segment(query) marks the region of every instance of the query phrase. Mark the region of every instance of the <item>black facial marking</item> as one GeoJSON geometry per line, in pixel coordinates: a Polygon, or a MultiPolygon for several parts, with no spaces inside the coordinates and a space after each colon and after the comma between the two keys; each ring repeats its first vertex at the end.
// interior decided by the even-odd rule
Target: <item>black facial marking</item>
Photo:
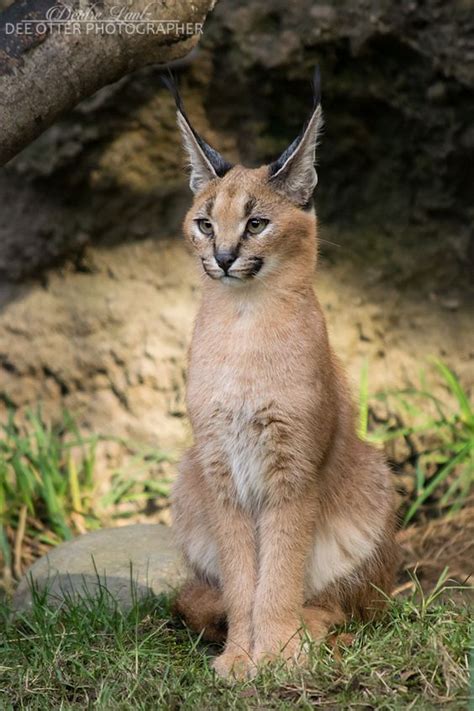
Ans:
{"type": "Polygon", "coordinates": [[[250,196],[246,203],[244,207],[244,215],[245,217],[249,217],[252,213],[255,207],[256,207],[257,201],[255,197],[254,196],[250,196]]]}
{"type": "Polygon", "coordinates": [[[256,257],[255,259],[254,257],[254,262],[251,271],[251,275],[254,276],[259,272],[263,264],[263,259],[261,258],[256,257]]]}
{"type": "Polygon", "coordinates": [[[212,212],[215,200],[212,196],[206,202],[204,206],[206,212],[209,217],[212,217],[212,212]]]}

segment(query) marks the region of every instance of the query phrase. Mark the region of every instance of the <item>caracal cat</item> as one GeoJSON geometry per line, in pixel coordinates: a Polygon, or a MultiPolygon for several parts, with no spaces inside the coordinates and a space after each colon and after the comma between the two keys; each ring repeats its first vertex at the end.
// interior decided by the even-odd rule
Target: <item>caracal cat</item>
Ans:
{"type": "Polygon", "coordinates": [[[177,598],[176,608],[187,623],[208,638],[225,641],[224,651],[213,661],[216,672],[224,677],[253,675],[261,662],[281,655],[289,662],[304,661],[304,633],[321,640],[330,626],[354,616],[369,617],[384,605],[384,592],[389,595],[396,570],[394,507],[389,471],[382,454],[357,437],[352,402],[342,369],[329,344],[324,315],[312,288],[318,250],[317,221],[311,197],[317,182],[315,152],[322,116],[319,95],[319,75],[316,71],[314,108],[300,135],[274,163],[253,170],[228,163],[198,135],[189,122],[174,83],[166,81],[176,98],[178,122],[191,167],[190,186],[196,197],[184,221],[184,232],[203,274],[202,298],[191,344],[186,402],[195,440],[182,462],[173,495],[174,528],[191,574],[177,598]]]}

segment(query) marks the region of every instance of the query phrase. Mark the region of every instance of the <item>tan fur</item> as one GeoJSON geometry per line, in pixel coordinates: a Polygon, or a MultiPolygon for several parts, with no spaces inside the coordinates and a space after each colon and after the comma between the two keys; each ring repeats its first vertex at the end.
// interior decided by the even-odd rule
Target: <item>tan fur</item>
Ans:
{"type": "Polygon", "coordinates": [[[184,233],[203,266],[203,294],[190,351],[187,404],[196,442],[182,462],[173,498],[175,532],[194,575],[177,600],[177,609],[191,627],[216,640],[222,637],[224,615],[228,630],[225,651],[213,662],[218,674],[247,674],[258,664],[281,653],[289,660],[301,659],[301,623],[316,639],[323,637],[330,625],[353,616],[365,618],[383,607],[383,593],[390,593],[396,566],[393,503],[389,472],[382,454],[357,438],[351,400],[342,370],[329,345],[325,320],[312,286],[317,254],[317,228],[314,210],[303,211],[270,184],[266,167],[252,170],[237,166],[220,179],[212,179],[197,196],[184,224],[184,233]],[[231,249],[240,241],[240,254],[231,269],[241,280],[224,278],[214,259],[214,250],[231,249]],[[270,220],[264,233],[241,240],[249,199],[255,206],[252,212],[270,220]],[[214,222],[214,240],[199,234],[194,219],[206,216],[214,222]],[[256,277],[250,274],[253,257],[263,258],[263,265],[256,277]]]}

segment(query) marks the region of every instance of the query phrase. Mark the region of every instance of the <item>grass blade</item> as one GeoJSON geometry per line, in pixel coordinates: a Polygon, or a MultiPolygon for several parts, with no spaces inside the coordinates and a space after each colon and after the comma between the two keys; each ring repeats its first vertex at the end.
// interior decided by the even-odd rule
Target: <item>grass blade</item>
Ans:
{"type": "Polygon", "coordinates": [[[431,495],[440,484],[445,481],[453,469],[463,460],[470,449],[470,445],[466,445],[463,449],[444,466],[439,471],[435,476],[431,478],[429,483],[418,496],[409,509],[404,519],[405,526],[413,517],[427,498],[431,495]]]}
{"type": "Polygon", "coordinates": [[[441,374],[446,382],[450,390],[458,402],[461,412],[466,423],[474,426],[474,414],[470,403],[468,397],[455,374],[441,361],[435,359],[435,364],[441,374]]]}

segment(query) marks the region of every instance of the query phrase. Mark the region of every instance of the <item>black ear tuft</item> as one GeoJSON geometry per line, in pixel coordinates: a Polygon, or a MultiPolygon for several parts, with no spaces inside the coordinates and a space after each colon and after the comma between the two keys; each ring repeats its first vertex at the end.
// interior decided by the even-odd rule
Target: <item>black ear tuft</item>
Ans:
{"type": "Polygon", "coordinates": [[[311,113],[305,123],[301,132],[285,151],[268,167],[268,178],[271,185],[279,192],[283,193],[293,202],[303,208],[307,208],[318,179],[315,167],[315,154],[318,137],[322,124],[322,114],[320,102],[321,96],[319,67],[316,67],[312,78],[313,98],[313,104],[311,113]]]}
{"type": "Polygon", "coordinates": [[[216,177],[222,177],[234,166],[225,160],[219,152],[214,149],[205,141],[199,135],[192,126],[184,109],[184,105],[175,78],[170,70],[167,75],[161,75],[161,79],[164,85],[171,93],[175,101],[177,110],[182,119],[195,140],[216,177]]]}
{"type": "Polygon", "coordinates": [[[312,80],[313,94],[313,112],[321,102],[321,75],[319,65],[316,65],[314,71],[312,80]]]}
{"type": "Polygon", "coordinates": [[[170,69],[167,74],[162,74],[160,78],[163,84],[168,90],[172,95],[175,101],[178,110],[183,111],[183,104],[181,96],[179,92],[178,86],[174,76],[170,69]]]}
{"type": "Polygon", "coordinates": [[[311,113],[306,120],[300,133],[288,147],[279,157],[279,158],[271,163],[269,167],[269,176],[270,178],[276,175],[295,152],[300,144],[317,109],[321,102],[321,75],[319,65],[316,65],[312,78],[313,100],[311,113]]]}

